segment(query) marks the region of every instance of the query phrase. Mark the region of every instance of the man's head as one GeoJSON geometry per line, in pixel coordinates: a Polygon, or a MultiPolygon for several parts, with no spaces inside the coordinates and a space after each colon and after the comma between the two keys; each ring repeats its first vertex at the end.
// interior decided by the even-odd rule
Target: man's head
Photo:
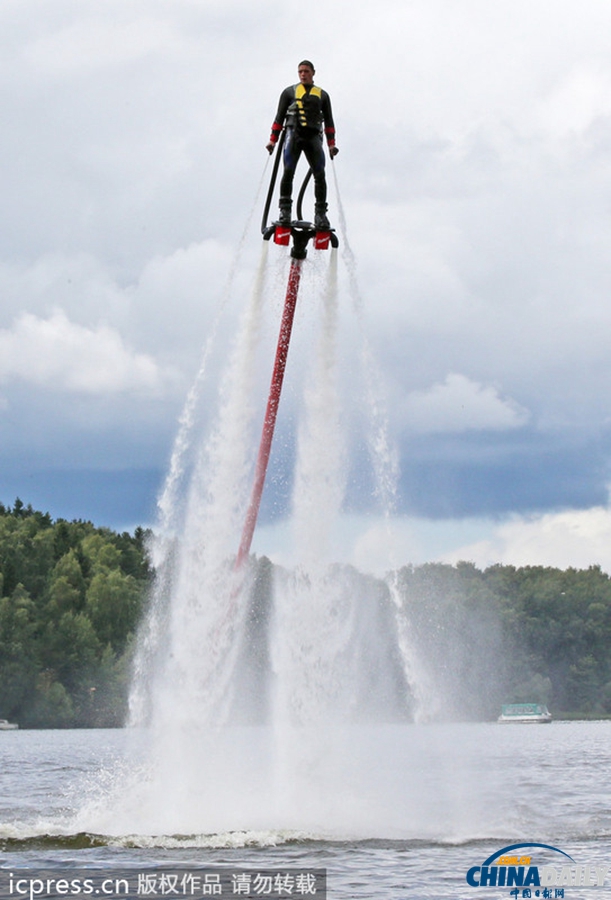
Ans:
{"type": "Polygon", "coordinates": [[[314,67],[311,61],[307,60],[302,60],[298,66],[298,73],[301,84],[308,86],[312,84],[315,71],[314,67]]]}

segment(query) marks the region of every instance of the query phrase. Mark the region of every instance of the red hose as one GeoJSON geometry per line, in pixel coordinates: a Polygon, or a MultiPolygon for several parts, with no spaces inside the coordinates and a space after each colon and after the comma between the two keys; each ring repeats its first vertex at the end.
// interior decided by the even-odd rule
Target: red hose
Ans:
{"type": "Polygon", "coordinates": [[[292,258],[284,307],[267,405],[255,470],[255,474],[250,501],[243,528],[241,540],[235,563],[235,570],[240,569],[249,553],[259,511],[271,449],[280,399],[300,281],[302,259],[292,258]]]}

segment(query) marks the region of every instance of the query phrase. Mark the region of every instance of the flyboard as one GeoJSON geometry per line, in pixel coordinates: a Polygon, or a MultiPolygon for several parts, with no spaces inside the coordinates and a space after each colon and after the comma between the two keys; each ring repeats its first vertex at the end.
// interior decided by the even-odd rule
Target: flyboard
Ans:
{"type": "Polygon", "coordinates": [[[307,256],[308,243],[312,240],[315,249],[338,248],[339,242],[333,229],[320,230],[315,228],[312,222],[304,220],[302,210],[303,198],[312,173],[309,169],[298,195],[296,207],[297,218],[289,224],[274,222],[268,223],[269,211],[273,195],[285,137],[284,129],[279,140],[262,219],[261,232],[265,241],[272,239],[279,246],[291,246],[290,255],[291,261],[275,359],[256,463],[250,499],[246,514],[240,543],[235,562],[235,569],[240,570],[249,554],[259,512],[275,428],[298,295],[303,262],[307,256]]]}

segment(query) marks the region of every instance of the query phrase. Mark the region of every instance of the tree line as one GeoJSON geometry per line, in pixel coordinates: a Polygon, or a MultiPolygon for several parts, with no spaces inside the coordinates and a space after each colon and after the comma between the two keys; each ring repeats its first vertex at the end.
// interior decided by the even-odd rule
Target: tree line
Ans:
{"type": "MultiPolygon", "coordinates": [[[[383,581],[353,572],[351,577],[361,578],[396,618],[405,666],[407,705],[415,718],[495,719],[503,702],[545,702],[555,716],[611,715],[611,579],[596,565],[584,570],[495,565],[483,570],[465,561],[454,566],[437,563],[403,567],[383,581]]],[[[124,724],[135,639],[154,575],[146,548],[148,532],[140,528],[120,534],[85,521],[54,520],[17,499],[11,508],[0,503],[0,717],[18,722],[21,727],[112,727],[124,724]]],[[[259,562],[270,577],[256,579],[252,601],[260,609],[272,609],[273,565],[263,557],[259,562]]]]}
{"type": "Polygon", "coordinates": [[[432,706],[439,705],[444,716],[490,720],[499,714],[501,703],[538,702],[547,704],[555,716],[611,715],[611,579],[596,565],[583,570],[533,566],[494,565],[482,571],[466,561],[455,566],[436,564],[402,568],[396,575],[396,588],[408,625],[408,652],[413,652],[415,670],[421,667],[423,683],[429,685],[432,706]]]}

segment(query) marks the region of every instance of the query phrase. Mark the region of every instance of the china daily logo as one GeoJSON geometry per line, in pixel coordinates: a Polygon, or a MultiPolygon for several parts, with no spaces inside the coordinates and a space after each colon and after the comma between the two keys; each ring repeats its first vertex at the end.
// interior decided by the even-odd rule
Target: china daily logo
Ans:
{"type": "Polygon", "coordinates": [[[565,852],[549,845],[537,843],[521,843],[505,847],[493,854],[480,865],[471,867],[466,874],[466,881],[471,887],[510,888],[510,896],[529,898],[563,898],[565,887],[602,887],[610,870],[610,866],[590,865],[579,865],[565,852]]]}

